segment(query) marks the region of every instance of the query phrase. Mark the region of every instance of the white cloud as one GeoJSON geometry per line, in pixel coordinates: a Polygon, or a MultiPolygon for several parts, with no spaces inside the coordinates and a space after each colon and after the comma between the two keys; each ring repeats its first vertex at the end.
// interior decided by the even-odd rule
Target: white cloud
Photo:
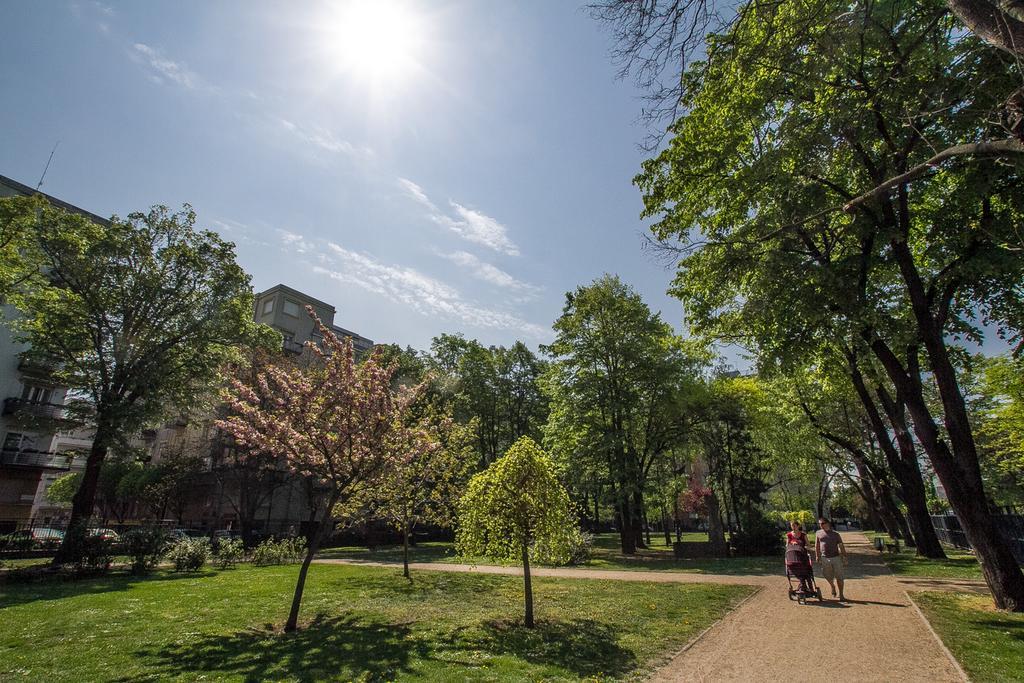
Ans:
{"type": "MultiPolygon", "coordinates": [[[[367,254],[350,250],[336,243],[327,243],[327,265],[313,265],[314,272],[344,283],[356,286],[395,302],[409,307],[424,316],[438,316],[459,321],[472,327],[508,329],[536,338],[548,337],[548,330],[525,320],[512,313],[488,308],[465,300],[458,290],[443,282],[412,268],[384,263],[367,254]]],[[[308,245],[301,235],[279,231],[287,246],[308,245]]]]}
{"type": "Polygon", "coordinates": [[[177,84],[188,89],[195,89],[204,87],[201,79],[184,64],[167,58],[158,50],[143,43],[135,43],[133,47],[136,58],[145,62],[155,73],[151,75],[151,79],[158,83],[162,83],[166,80],[177,84]]]}
{"type": "Polygon", "coordinates": [[[495,219],[480,212],[463,206],[450,200],[449,204],[463,220],[449,223],[448,227],[469,241],[481,244],[497,251],[512,255],[519,255],[519,251],[516,245],[508,238],[506,228],[495,219]]]}
{"type": "Polygon", "coordinates": [[[410,180],[399,177],[398,182],[407,195],[427,209],[431,220],[468,241],[485,246],[499,252],[515,256],[519,255],[519,249],[508,236],[506,227],[495,219],[479,211],[464,206],[449,199],[449,204],[457,216],[457,218],[442,212],[429,198],[420,186],[410,180]]]}
{"type": "Polygon", "coordinates": [[[373,156],[373,150],[367,147],[357,147],[350,142],[337,137],[329,130],[318,127],[309,128],[297,124],[287,119],[282,118],[279,123],[284,129],[305,143],[326,152],[352,155],[373,156]]]}
{"type": "Polygon", "coordinates": [[[305,239],[303,235],[278,228],[277,232],[281,240],[285,246],[293,248],[297,253],[304,254],[314,251],[314,245],[305,239]]]}
{"type": "Polygon", "coordinates": [[[438,212],[437,208],[427,196],[421,187],[412,181],[405,178],[399,177],[398,180],[399,185],[405,190],[408,195],[416,201],[423,205],[433,212],[438,212]]]}
{"type": "Polygon", "coordinates": [[[502,288],[516,290],[530,294],[536,294],[540,292],[540,288],[517,279],[505,271],[465,251],[457,251],[449,254],[439,253],[439,255],[469,270],[474,277],[502,288]]]}

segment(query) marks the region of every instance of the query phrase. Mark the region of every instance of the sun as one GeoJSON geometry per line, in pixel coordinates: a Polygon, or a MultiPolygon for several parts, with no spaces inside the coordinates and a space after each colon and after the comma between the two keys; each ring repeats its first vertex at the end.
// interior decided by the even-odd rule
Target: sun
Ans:
{"type": "Polygon", "coordinates": [[[423,43],[423,22],[409,3],[398,0],[348,0],[334,5],[324,27],[328,50],[336,62],[335,66],[347,72],[356,79],[378,84],[398,81],[411,75],[416,69],[420,50],[423,43]]]}

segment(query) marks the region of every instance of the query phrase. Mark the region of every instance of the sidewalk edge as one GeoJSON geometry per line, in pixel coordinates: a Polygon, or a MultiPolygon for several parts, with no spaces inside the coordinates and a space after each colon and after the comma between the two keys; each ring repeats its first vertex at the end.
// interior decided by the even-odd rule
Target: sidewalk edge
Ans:
{"type": "Polygon", "coordinates": [[[904,590],[904,592],[917,615],[922,620],[933,637],[939,646],[960,676],[963,682],[970,683],[970,678],[959,662],[947,647],[912,597],[910,591],[904,590]]]}

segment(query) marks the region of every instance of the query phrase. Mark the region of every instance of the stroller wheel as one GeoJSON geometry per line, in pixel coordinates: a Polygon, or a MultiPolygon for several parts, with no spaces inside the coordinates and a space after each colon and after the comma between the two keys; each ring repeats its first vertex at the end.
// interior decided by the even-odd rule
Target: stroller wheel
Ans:
{"type": "Polygon", "coordinates": [[[794,591],[791,587],[788,592],[788,596],[790,600],[794,600],[795,598],[795,593],[794,591]]]}

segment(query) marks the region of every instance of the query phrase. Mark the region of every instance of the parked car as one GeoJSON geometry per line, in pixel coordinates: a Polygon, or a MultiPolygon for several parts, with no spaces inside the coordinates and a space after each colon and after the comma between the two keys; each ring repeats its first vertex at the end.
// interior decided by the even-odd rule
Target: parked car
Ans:
{"type": "Polygon", "coordinates": [[[26,538],[31,540],[31,544],[33,548],[40,548],[47,549],[56,548],[63,540],[65,534],[63,530],[47,527],[33,527],[15,533],[24,534],[26,538]]]}
{"type": "Polygon", "coordinates": [[[205,534],[201,531],[182,528],[175,528],[167,531],[166,535],[169,541],[175,542],[191,538],[205,537],[205,534]]]}
{"type": "Polygon", "coordinates": [[[92,536],[97,536],[108,541],[115,542],[120,539],[120,535],[112,529],[106,528],[94,528],[89,530],[89,534],[92,536]]]}

